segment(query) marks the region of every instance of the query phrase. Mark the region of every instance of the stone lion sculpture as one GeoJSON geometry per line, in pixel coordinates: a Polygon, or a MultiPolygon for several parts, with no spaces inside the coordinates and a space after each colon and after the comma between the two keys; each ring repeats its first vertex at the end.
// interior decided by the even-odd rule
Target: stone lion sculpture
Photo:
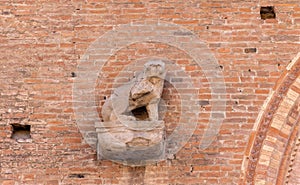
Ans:
{"type": "Polygon", "coordinates": [[[129,82],[115,89],[113,93],[110,98],[106,100],[102,108],[102,112],[103,121],[128,120],[136,120],[136,117],[133,116],[131,111],[138,108],[145,107],[148,115],[148,120],[153,121],[158,119],[158,104],[160,100],[163,88],[165,75],[165,63],[160,60],[151,60],[144,64],[144,70],[135,78],[134,78],[129,82]]]}

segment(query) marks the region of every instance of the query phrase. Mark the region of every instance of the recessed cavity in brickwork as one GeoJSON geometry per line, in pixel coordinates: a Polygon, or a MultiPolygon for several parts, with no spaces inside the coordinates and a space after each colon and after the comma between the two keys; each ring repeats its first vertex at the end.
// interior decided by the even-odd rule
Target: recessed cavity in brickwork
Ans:
{"type": "Polygon", "coordinates": [[[276,17],[275,11],[274,10],[274,6],[264,6],[266,7],[261,7],[260,10],[261,19],[265,20],[268,19],[275,19],[276,17]]]}
{"type": "Polygon", "coordinates": [[[200,103],[198,104],[202,106],[209,105],[209,101],[207,100],[201,100],[197,103],[200,103]]]}
{"type": "Polygon", "coordinates": [[[257,48],[245,48],[244,51],[246,53],[256,53],[257,52],[257,48]]]}
{"type": "Polygon", "coordinates": [[[67,177],[72,178],[85,178],[85,174],[71,174],[67,177]]]}
{"type": "Polygon", "coordinates": [[[14,139],[19,142],[27,142],[31,140],[30,129],[31,131],[31,126],[29,125],[14,124],[10,125],[12,126],[12,133],[11,138],[14,139]]]}

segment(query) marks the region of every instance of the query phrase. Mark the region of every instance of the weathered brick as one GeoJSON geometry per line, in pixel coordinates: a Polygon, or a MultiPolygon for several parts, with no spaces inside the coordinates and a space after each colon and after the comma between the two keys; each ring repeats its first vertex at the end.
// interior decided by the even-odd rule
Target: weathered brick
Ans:
{"type": "MultiPolygon", "coordinates": [[[[238,0],[214,1],[172,1],[160,2],[139,0],[63,1],[55,0],[34,2],[17,0],[13,2],[4,0],[0,7],[0,19],[1,23],[0,34],[0,124],[5,126],[0,131],[0,161],[1,165],[0,182],[4,184],[224,184],[244,184],[241,180],[243,153],[251,153],[247,142],[255,144],[252,127],[270,92],[275,90],[287,66],[299,51],[299,36],[300,10],[298,2],[290,0],[271,2],[275,9],[276,19],[260,20],[259,7],[255,2],[238,0]],[[128,167],[105,160],[96,161],[95,149],[87,144],[78,127],[73,107],[72,90],[73,83],[78,76],[77,66],[90,45],[106,32],[121,24],[140,25],[158,20],[177,24],[190,31],[175,31],[170,35],[161,35],[166,41],[173,40],[187,44],[191,42],[189,37],[193,31],[219,62],[213,72],[221,70],[226,89],[225,119],[212,145],[203,151],[198,147],[202,137],[209,124],[210,116],[219,116],[224,114],[211,114],[213,98],[211,80],[204,72],[203,66],[196,66],[193,58],[180,48],[164,43],[150,42],[132,43],[112,53],[102,70],[98,71],[100,67],[96,63],[91,71],[87,68],[86,77],[90,78],[89,73],[100,72],[96,84],[80,84],[83,89],[93,87],[96,91],[94,95],[98,112],[115,87],[132,78],[140,63],[142,58],[153,57],[161,57],[169,60],[174,64],[170,68],[174,76],[165,87],[163,98],[167,103],[165,117],[167,133],[171,134],[177,125],[182,114],[191,115],[184,99],[189,98],[191,94],[195,95],[195,100],[201,107],[197,127],[187,144],[174,159],[147,166],[145,172],[137,175],[138,170],[126,171],[128,167]],[[10,124],[32,124],[32,143],[19,143],[11,138],[10,124]],[[192,79],[191,84],[198,88],[195,92],[181,75],[181,71],[192,79]],[[191,167],[185,164],[192,164],[194,172],[191,167]],[[132,180],[139,175],[143,177],[132,180]],[[71,177],[70,174],[80,174],[71,177]]],[[[269,128],[268,146],[282,147],[282,140],[288,137],[294,125],[288,125],[285,121],[295,122],[298,112],[289,113],[300,92],[299,82],[285,95],[290,99],[281,104],[277,114],[270,123],[273,130],[269,128]]],[[[270,153],[262,152],[263,164],[272,164],[270,168],[258,167],[256,183],[261,185],[266,183],[265,173],[269,168],[270,178],[274,176],[279,161],[269,163],[270,153]]],[[[132,34],[142,37],[152,37],[157,33],[150,27],[148,31],[130,30],[132,34]]],[[[91,53],[90,58],[97,60],[112,50],[105,48],[99,53],[91,53]]],[[[86,120],[83,130],[90,130],[94,120],[86,120]]],[[[131,39],[129,34],[119,33],[120,40],[131,39]]],[[[111,37],[97,47],[110,46],[111,37]]],[[[78,109],[88,112],[96,107],[82,107],[78,109]]],[[[81,95],[87,100],[92,96],[78,93],[73,96],[81,95]]],[[[282,155],[271,153],[278,161],[282,155]]],[[[210,61],[203,57],[204,64],[209,65],[210,61]]],[[[260,6],[271,6],[266,2],[262,2],[260,6]]],[[[84,106],[81,101],[73,104],[84,106]]],[[[160,26],[166,30],[172,28],[160,26]]],[[[204,56],[207,51],[198,54],[204,56]]],[[[195,45],[188,50],[199,47],[195,45]]]]}

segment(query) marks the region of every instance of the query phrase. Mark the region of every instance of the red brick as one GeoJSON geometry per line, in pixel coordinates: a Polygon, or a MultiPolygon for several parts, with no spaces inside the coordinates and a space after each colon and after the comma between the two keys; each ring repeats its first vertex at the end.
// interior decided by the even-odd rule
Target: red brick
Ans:
{"type": "MultiPolygon", "coordinates": [[[[142,58],[152,56],[165,58],[174,63],[175,68],[169,71],[183,71],[197,89],[187,88],[185,83],[174,87],[172,83],[166,85],[163,98],[168,103],[165,118],[168,134],[178,125],[181,114],[192,115],[187,111],[188,105],[181,106],[179,91],[184,92],[184,98],[191,94],[195,95],[197,102],[207,100],[210,104],[201,107],[196,130],[184,148],[177,154],[177,158],[148,166],[143,178],[134,179],[138,184],[244,184],[243,174],[248,172],[247,166],[242,166],[242,160],[251,154],[251,148],[260,133],[252,130],[258,116],[271,91],[275,91],[283,82],[284,76],[291,73],[285,69],[298,52],[300,28],[296,25],[300,23],[299,4],[284,0],[272,3],[275,7],[276,19],[260,20],[259,7],[254,2],[236,1],[171,1],[163,2],[132,0],[110,1],[109,0],[75,1],[44,0],[40,2],[18,0],[13,2],[5,1],[0,5],[1,12],[0,57],[0,126],[1,158],[1,167],[0,183],[8,184],[129,184],[137,171],[133,170],[131,175],[128,167],[104,160],[96,161],[96,149],[87,144],[76,122],[76,117],[72,104],[72,85],[76,78],[71,76],[72,72],[76,73],[78,64],[89,46],[100,36],[122,24],[132,23],[141,24],[155,20],[177,24],[195,33],[219,63],[215,70],[221,70],[226,88],[226,116],[222,126],[212,144],[205,151],[199,148],[203,134],[208,127],[211,114],[213,94],[211,80],[204,71],[204,67],[196,65],[194,58],[180,48],[164,43],[149,42],[133,43],[113,53],[100,72],[95,87],[96,106],[99,113],[104,102],[104,97],[109,97],[116,82],[123,83],[131,78],[135,69],[127,66],[142,58]],[[31,124],[32,143],[21,143],[11,139],[11,124],[31,124]],[[73,173],[84,174],[85,178],[70,178],[68,175],[73,173]],[[257,53],[245,53],[245,48],[257,48],[257,53]]],[[[259,169],[256,174],[258,178],[265,178],[267,173],[273,174],[274,169],[255,166],[259,169]]],[[[290,137],[273,129],[267,129],[269,134],[282,140],[290,137]]],[[[191,42],[188,37],[173,34],[169,36],[185,43],[191,42]]],[[[139,30],[136,34],[146,37],[156,35],[153,31],[144,32],[139,30]]],[[[293,86],[293,90],[299,93],[300,89],[293,86]]],[[[82,89],[90,86],[83,83],[82,89]]],[[[93,59],[97,59],[98,55],[92,55],[93,59]]],[[[94,70],[98,70],[101,66],[96,66],[94,70]]],[[[299,113],[293,112],[294,117],[299,113]]],[[[207,61],[200,61],[205,65],[207,61]]],[[[261,5],[272,6],[265,3],[261,5]]],[[[283,177],[282,173],[277,178],[283,177]]],[[[174,76],[180,75],[174,72],[174,76]]]]}

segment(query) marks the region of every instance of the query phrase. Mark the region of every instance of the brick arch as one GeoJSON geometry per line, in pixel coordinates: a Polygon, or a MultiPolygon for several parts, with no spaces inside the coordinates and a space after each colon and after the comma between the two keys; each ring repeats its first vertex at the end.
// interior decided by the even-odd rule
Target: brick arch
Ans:
{"type": "Polygon", "coordinates": [[[286,168],[280,170],[278,175],[284,178],[277,179],[277,184],[284,184],[282,183],[289,184],[299,184],[300,182],[300,144],[299,129],[299,125],[298,123],[298,128],[294,129],[294,133],[291,140],[293,142],[288,146],[290,146],[288,150],[288,151],[290,155],[286,155],[287,159],[283,161],[282,165],[280,165],[285,167],[286,168]]]}
{"type": "Polygon", "coordinates": [[[250,136],[249,142],[245,153],[243,166],[244,176],[244,184],[283,184],[285,180],[284,180],[287,173],[291,154],[295,145],[296,139],[298,136],[298,128],[300,120],[299,108],[300,106],[300,61],[299,55],[292,61],[283,75],[282,75],[268,101],[262,113],[257,120],[257,124],[254,126],[253,131],[250,136]]]}

